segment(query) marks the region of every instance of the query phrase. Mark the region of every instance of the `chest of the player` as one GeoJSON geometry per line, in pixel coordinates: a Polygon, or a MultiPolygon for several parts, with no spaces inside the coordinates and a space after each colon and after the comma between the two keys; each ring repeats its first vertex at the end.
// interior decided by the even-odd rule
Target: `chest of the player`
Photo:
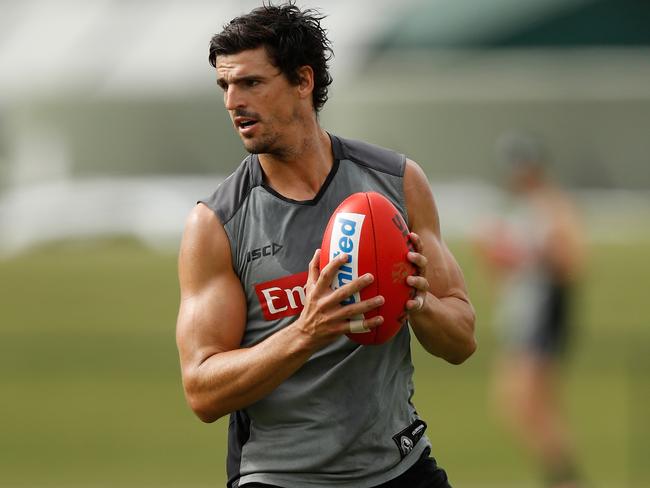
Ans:
{"type": "Polygon", "coordinates": [[[258,201],[243,210],[242,217],[230,231],[236,240],[231,247],[233,254],[235,267],[247,297],[249,321],[265,322],[268,326],[278,320],[299,314],[303,307],[309,262],[321,244],[322,238],[331,210],[322,206],[274,204],[260,205],[258,201]]]}

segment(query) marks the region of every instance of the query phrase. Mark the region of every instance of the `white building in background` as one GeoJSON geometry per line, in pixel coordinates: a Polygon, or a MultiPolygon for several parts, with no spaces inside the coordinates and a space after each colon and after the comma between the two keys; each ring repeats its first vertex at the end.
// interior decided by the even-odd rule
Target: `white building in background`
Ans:
{"type": "MultiPolygon", "coordinates": [[[[0,17],[0,253],[13,253],[47,241],[114,235],[133,235],[155,247],[176,246],[186,214],[196,199],[211,192],[223,175],[145,176],[75,174],[70,145],[55,122],[40,119],[34,108],[69,98],[110,101],[181,100],[197,93],[216,97],[213,73],[207,62],[208,38],[231,18],[262,3],[256,0],[156,0],[134,1],[108,0],[3,0],[0,17]]],[[[444,121],[450,105],[520,102],[552,102],[561,106],[564,101],[650,101],[649,49],[613,50],[574,50],[560,58],[554,50],[483,51],[445,48],[432,53],[416,51],[377,59],[373,44],[411,10],[415,18],[423,5],[435,9],[434,23],[427,24],[442,46],[464,39],[483,36],[577,5],[589,4],[589,0],[492,0],[486,3],[469,0],[372,0],[357,1],[329,0],[320,2],[335,50],[332,113],[324,112],[324,122],[354,136],[373,138],[366,125],[368,107],[381,106],[394,118],[398,109],[435,109],[442,122],[435,130],[446,129],[459,136],[445,152],[432,155],[440,160],[453,157],[455,151],[482,144],[490,148],[491,127],[470,130],[469,125],[447,128],[444,121]],[[341,107],[348,107],[357,117],[341,115],[341,107]]],[[[581,193],[593,238],[601,240],[618,236],[647,239],[649,234],[650,200],[647,187],[644,191],[593,191],[581,193]]],[[[448,238],[468,236],[486,212],[497,209],[502,196],[495,186],[461,176],[433,185],[448,238]]],[[[621,137],[618,147],[604,148],[616,155],[629,144],[621,137]]],[[[412,132],[408,117],[397,123],[412,132]]],[[[312,6],[318,2],[298,1],[299,5],[312,6]]],[[[636,127],[649,117],[641,114],[636,127]]]]}

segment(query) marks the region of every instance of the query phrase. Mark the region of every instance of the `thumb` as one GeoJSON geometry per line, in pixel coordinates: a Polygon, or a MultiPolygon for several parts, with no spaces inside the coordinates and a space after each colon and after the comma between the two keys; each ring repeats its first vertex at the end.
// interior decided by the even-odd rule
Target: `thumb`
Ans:
{"type": "Polygon", "coordinates": [[[308,277],[306,286],[309,287],[314,285],[317,281],[320,275],[320,257],[321,251],[317,248],[309,264],[308,277]]]}

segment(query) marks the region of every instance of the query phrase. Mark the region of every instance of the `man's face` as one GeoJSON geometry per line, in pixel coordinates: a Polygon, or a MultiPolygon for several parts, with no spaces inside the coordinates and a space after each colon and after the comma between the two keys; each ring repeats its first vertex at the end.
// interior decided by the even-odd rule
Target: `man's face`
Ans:
{"type": "Polygon", "coordinates": [[[280,155],[287,151],[287,134],[299,126],[300,118],[298,107],[299,99],[296,86],[292,85],[278,68],[272,65],[264,48],[243,51],[237,54],[217,56],[217,82],[224,92],[224,102],[235,128],[248,152],[256,154],[265,153],[280,155]]]}
{"type": "Polygon", "coordinates": [[[509,176],[508,184],[510,191],[516,194],[523,194],[537,187],[542,178],[542,171],[535,162],[519,162],[511,168],[509,176]]]}

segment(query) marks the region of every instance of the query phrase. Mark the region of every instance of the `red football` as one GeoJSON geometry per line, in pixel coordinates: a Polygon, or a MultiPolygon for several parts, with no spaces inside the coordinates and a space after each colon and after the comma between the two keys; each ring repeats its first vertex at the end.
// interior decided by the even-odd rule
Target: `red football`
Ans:
{"type": "Polygon", "coordinates": [[[409,230],[400,213],[388,199],[379,193],[369,192],[354,194],[345,199],[332,214],[324,234],[321,248],[320,269],[341,252],[350,255],[350,261],[341,266],[331,285],[334,290],[367,272],[373,274],[375,280],[360,292],[351,297],[343,303],[348,304],[381,295],[386,299],[384,305],[365,314],[366,319],[379,315],[383,316],[384,322],[378,327],[370,331],[363,330],[360,321],[365,317],[360,315],[357,320],[352,320],[351,328],[354,332],[347,334],[350,339],[361,344],[381,344],[392,338],[406,321],[405,307],[407,300],[414,297],[416,291],[406,284],[406,276],[416,274],[416,269],[407,259],[407,253],[413,248],[408,238],[409,230]]]}

